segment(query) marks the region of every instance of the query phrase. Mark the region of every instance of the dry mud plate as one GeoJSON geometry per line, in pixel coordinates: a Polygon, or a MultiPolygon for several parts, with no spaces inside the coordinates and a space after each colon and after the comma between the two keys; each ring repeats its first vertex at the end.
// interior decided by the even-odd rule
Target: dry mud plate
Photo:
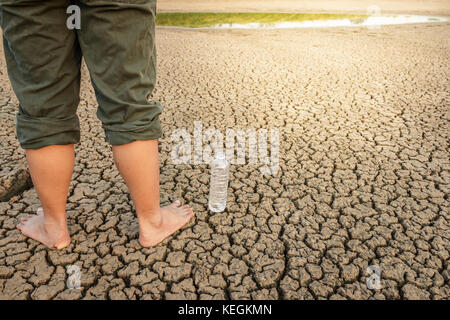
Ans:
{"type": "MultiPolygon", "coordinates": [[[[196,210],[196,219],[173,237],[152,249],[142,249],[137,242],[138,231],[135,213],[124,183],[113,166],[110,148],[104,141],[102,129],[95,115],[96,101],[85,70],[79,114],[82,125],[82,141],[77,147],[77,158],[67,209],[72,244],[62,252],[51,251],[22,236],[15,226],[19,218],[35,211],[39,204],[33,188],[0,203],[0,299],[260,299],[448,299],[450,295],[449,278],[449,189],[450,23],[398,27],[267,31],[199,31],[157,30],[159,80],[154,96],[166,106],[162,118],[165,134],[160,143],[162,202],[166,203],[180,196],[196,210]],[[262,176],[258,166],[232,165],[227,208],[222,214],[207,211],[209,169],[207,165],[173,165],[170,154],[172,148],[171,133],[182,127],[192,133],[194,121],[202,121],[203,128],[214,127],[225,133],[226,128],[280,129],[280,169],[275,176],[262,176]],[[381,269],[381,289],[371,290],[366,286],[367,266],[376,265],[381,269]],[[81,269],[81,289],[68,289],[66,267],[77,264],[81,269]]],[[[14,131],[14,113],[19,103],[11,93],[3,59],[1,63],[0,117],[1,161],[4,172],[19,172],[23,155],[17,144],[14,131]]]]}

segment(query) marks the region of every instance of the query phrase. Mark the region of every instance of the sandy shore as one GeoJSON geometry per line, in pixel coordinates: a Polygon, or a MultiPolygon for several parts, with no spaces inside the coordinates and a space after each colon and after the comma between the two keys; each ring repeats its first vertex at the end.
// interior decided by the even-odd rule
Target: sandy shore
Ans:
{"type": "MultiPolygon", "coordinates": [[[[256,31],[187,31],[157,29],[158,81],[155,97],[166,107],[162,117],[164,136],[161,140],[161,188],[163,204],[179,196],[196,210],[196,219],[173,237],[152,249],[142,249],[137,242],[138,228],[133,207],[124,184],[113,165],[111,152],[95,114],[97,106],[94,93],[84,68],[79,114],[82,127],[82,141],[77,147],[76,165],[66,211],[73,243],[61,252],[50,251],[23,236],[15,227],[18,219],[36,210],[40,203],[33,188],[0,203],[0,299],[316,299],[449,299],[449,212],[450,174],[449,153],[450,23],[420,25],[388,26],[377,29],[353,28],[256,31]],[[216,128],[224,133],[227,128],[280,129],[280,169],[275,176],[262,176],[257,165],[232,165],[227,212],[214,214],[207,210],[209,167],[205,165],[174,165],[171,159],[172,143],[171,134],[178,129],[185,129],[192,134],[194,121],[202,121],[204,128],[216,128]],[[81,267],[81,290],[67,289],[66,267],[73,264],[81,267]],[[382,290],[367,289],[368,265],[379,265],[382,272],[382,290]]],[[[0,60],[0,174],[13,179],[23,173],[23,155],[15,138],[14,121],[18,103],[10,90],[3,56],[0,60]]]]}
{"type": "Polygon", "coordinates": [[[271,0],[226,0],[222,1],[210,0],[158,0],[157,5],[159,11],[227,11],[231,12],[238,11],[271,11],[290,12],[294,11],[301,12],[320,12],[343,13],[366,13],[369,6],[375,5],[379,7],[382,13],[397,13],[420,14],[445,15],[450,15],[450,1],[446,0],[340,0],[279,0],[275,1],[271,0]]]}

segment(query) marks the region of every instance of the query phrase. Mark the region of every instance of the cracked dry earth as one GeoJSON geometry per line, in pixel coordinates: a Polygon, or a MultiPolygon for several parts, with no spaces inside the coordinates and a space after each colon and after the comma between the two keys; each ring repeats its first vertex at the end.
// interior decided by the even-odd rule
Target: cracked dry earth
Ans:
{"type": "Polygon", "coordinates": [[[158,84],[154,96],[166,106],[162,118],[165,134],[160,144],[162,202],[166,203],[180,196],[196,210],[196,218],[174,236],[154,248],[144,249],[137,243],[138,227],[130,198],[122,180],[113,166],[110,147],[104,142],[103,133],[95,114],[96,104],[94,93],[84,73],[79,113],[82,125],[82,142],[76,147],[77,157],[67,208],[72,244],[60,252],[48,250],[34,241],[25,238],[15,227],[19,218],[36,210],[39,204],[35,191],[26,187],[26,169],[14,132],[14,114],[18,104],[10,90],[3,58],[1,62],[1,176],[4,185],[23,185],[26,190],[0,203],[0,299],[330,299],[448,299],[450,295],[449,276],[449,189],[450,23],[424,25],[385,26],[379,29],[349,28],[271,31],[194,31],[158,29],[158,84]],[[225,132],[226,128],[280,129],[280,169],[275,176],[263,176],[256,165],[232,165],[227,210],[221,214],[207,211],[209,169],[207,165],[174,165],[171,160],[171,132],[182,127],[193,133],[193,124],[196,120],[225,132]],[[68,289],[66,267],[77,264],[81,269],[81,289],[68,289]],[[370,264],[381,267],[381,289],[369,290],[366,285],[370,264]]]}

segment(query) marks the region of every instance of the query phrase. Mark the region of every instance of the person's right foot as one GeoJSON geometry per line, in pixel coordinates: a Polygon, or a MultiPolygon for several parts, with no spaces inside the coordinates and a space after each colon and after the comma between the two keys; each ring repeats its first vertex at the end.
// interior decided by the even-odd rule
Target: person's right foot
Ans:
{"type": "Polygon", "coordinates": [[[176,201],[168,206],[160,208],[161,221],[157,224],[153,223],[140,223],[140,231],[139,242],[144,247],[151,247],[156,245],[163,241],[163,240],[177,231],[187,224],[194,215],[193,209],[187,205],[181,206],[180,201],[176,201]]]}
{"type": "Polygon", "coordinates": [[[24,235],[35,240],[40,242],[46,246],[52,249],[61,249],[65,247],[70,244],[70,237],[68,232],[67,227],[61,227],[55,224],[46,224],[44,213],[42,208],[39,208],[35,214],[27,216],[21,220],[17,227],[22,233],[24,235]]]}

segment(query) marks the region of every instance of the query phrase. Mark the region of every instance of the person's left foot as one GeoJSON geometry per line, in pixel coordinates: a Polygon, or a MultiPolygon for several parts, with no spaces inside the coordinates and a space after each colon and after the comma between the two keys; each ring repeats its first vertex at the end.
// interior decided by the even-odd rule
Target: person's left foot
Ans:
{"type": "Polygon", "coordinates": [[[140,222],[140,231],[139,242],[144,247],[152,247],[163,241],[164,239],[173,234],[185,225],[194,217],[194,213],[191,207],[187,205],[181,206],[181,202],[178,200],[169,205],[161,208],[160,208],[159,212],[155,212],[155,216],[159,217],[159,223],[148,223],[140,222]]]}
{"type": "Polygon", "coordinates": [[[53,249],[62,249],[70,244],[70,237],[68,231],[67,226],[61,228],[59,225],[46,223],[44,213],[42,208],[39,208],[35,215],[30,215],[22,219],[20,223],[16,227],[26,236],[40,242],[46,246],[53,249]]]}

